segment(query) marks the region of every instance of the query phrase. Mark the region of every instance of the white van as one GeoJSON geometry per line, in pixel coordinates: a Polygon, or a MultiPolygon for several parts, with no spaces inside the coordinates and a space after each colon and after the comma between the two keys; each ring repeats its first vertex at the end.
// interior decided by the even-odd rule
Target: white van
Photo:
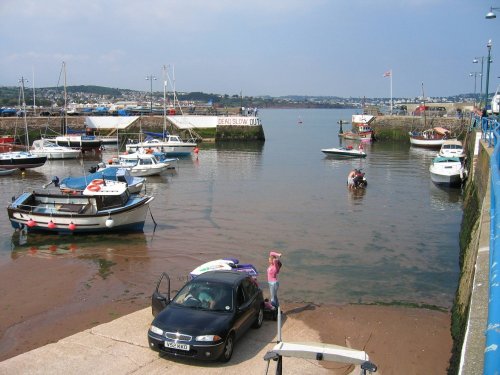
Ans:
{"type": "Polygon", "coordinates": [[[500,112],[500,84],[497,88],[496,92],[492,99],[491,104],[491,109],[493,114],[499,114],[500,112]]]}

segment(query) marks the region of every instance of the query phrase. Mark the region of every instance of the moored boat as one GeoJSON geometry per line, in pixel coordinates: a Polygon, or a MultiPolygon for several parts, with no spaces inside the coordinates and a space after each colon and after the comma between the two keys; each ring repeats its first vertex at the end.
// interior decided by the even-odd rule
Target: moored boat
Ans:
{"type": "Polygon", "coordinates": [[[126,183],[122,182],[100,179],[92,180],[81,194],[67,194],[59,192],[41,191],[35,191],[25,192],[18,196],[7,208],[9,219],[14,229],[25,229],[29,231],[38,231],[58,233],[77,233],[127,231],[142,231],[149,205],[154,198],[146,195],[131,194],[126,183]]]}
{"type": "Polygon", "coordinates": [[[365,158],[367,154],[364,152],[362,148],[356,149],[351,146],[346,146],[348,147],[329,148],[320,150],[324,153],[329,156],[333,156],[347,158],[347,157],[352,158],[350,157],[357,158],[365,158]]]}
{"type": "Polygon", "coordinates": [[[441,185],[456,186],[461,185],[467,176],[467,171],[462,161],[457,157],[446,157],[438,156],[433,159],[431,164],[429,168],[431,179],[435,184],[441,185]]]}
{"type": "Polygon", "coordinates": [[[0,153],[0,169],[26,169],[39,167],[44,165],[47,159],[47,156],[38,156],[26,151],[9,151],[11,152],[0,153]]]}
{"type": "Polygon", "coordinates": [[[126,146],[126,151],[134,153],[142,151],[146,151],[162,153],[167,156],[189,156],[198,145],[194,142],[188,142],[183,140],[177,135],[166,134],[163,139],[159,139],[151,137],[146,138],[144,141],[135,143],[131,140],[126,146]]]}
{"type": "Polygon", "coordinates": [[[457,140],[446,140],[441,146],[438,156],[448,157],[452,157],[465,158],[466,155],[463,148],[462,142],[457,140]]]}
{"type": "Polygon", "coordinates": [[[32,154],[40,156],[46,156],[48,160],[55,159],[75,159],[81,156],[81,150],[63,146],[57,145],[57,144],[46,139],[34,140],[31,150],[30,150],[32,154]]]}
{"type": "Polygon", "coordinates": [[[146,181],[146,179],[142,177],[135,177],[131,175],[129,170],[125,168],[113,167],[105,168],[99,171],[96,171],[94,166],[93,172],[85,176],[73,177],[67,177],[56,183],[58,184],[61,191],[71,193],[80,193],[84,191],[89,182],[98,179],[102,179],[126,182],[130,193],[139,193],[142,189],[146,181]]]}
{"type": "Polygon", "coordinates": [[[170,163],[160,161],[156,156],[151,153],[137,152],[138,153],[124,154],[120,155],[116,158],[113,158],[108,164],[100,163],[98,166],[100,172],[103,168],[116,167],[125,168],[130,171],[130,175],[137,177],[143,177],[147,176],[158,175],[170,169],[170,163]]]}
{"type": "Polygon", "coordinates": [[[445,141],[455,139],[451,136],[451,132],[447,129],[440,127],[436,127],[428,129],[421,132],[409,132],[410,141],[411,145],[420,147],[435,148],[440,148],[445,141]]]}

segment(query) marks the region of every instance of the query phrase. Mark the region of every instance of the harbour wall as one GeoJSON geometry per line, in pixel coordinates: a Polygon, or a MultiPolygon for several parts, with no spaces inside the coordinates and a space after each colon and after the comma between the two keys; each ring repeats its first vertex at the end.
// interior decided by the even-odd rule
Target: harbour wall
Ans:
{"type": "Polygon", "coordinates": [[[464,142],[469,161],[468,166],[469,175],[464,192],[463,214],[460,232],[459,245],[459,255],[460,277],[452,310],[451,333],[453,341],[453,347],[448,374],[474,374],[483,372],[485,341],[484,331],[487,324],[488,298],[488,291],[490,220],[490,159],[494,148],[488,147],[488,143],[480,140],[480,134],[474,129],[466,134],[464,142]]]}
{"type": "MultiPolygon", "coordinates": [[[[173,123],[167,122],[168,130],[179,135],[185,139],[191,138],[190,130],[199,141],[265,141],[264,129],[262,125],[245,126],[239,125],[220,125],[216,127],[198,128],[188,130],[176,128],[173,123]]],[[[27,117],[27,123],[31,140],[45,136],[53,136],[61,132],[61,128],[64,117],[27,117]]],[[[127,130],[127,134],[137,134],[142,130],[157,132],[162,132],[164,123],[164,116],[141,116],[137,122],[130,126],[127,130]]],[[[24,122],[23,118],[15,117],[0,117],[0,134],[24,134],[24,122]]],[[[77,116],[67,116],[67,126],[73,129],[81,130],[85,130],[85,117],[77,116]]]]}
{"type": "Polygon", "coordinates": [[[465,132],[469,126],[471,120],[467,118],[445,117],[427,117],[424,122],[424,117],[414,116],[377,116],[370,124],[375,132],[376,140],[393,140],[409,142],[408,133],[412,131],[421,131],[425,129],[436,127],[443,127],[450,130],[460,138],[465,135],[465,132]]]}

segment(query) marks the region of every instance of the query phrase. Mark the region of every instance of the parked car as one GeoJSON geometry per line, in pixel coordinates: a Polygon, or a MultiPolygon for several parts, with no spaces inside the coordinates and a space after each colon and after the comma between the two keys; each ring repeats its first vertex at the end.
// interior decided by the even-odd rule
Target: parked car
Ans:
{"type": "Polygon", "coordinates": [[[150,348],[172,356],[208,360],[219,360],[227,363],[231,358],[235,342],[242,337],[250,327],[260,328],[264,318],[264,300],[262,291],[253,277],[244,272],[232,271],[209,271],[198,276],[185,284],[172,300],[170,300],[170,282],[167,274],[163,273],[152,296],[152,312],[155,317],[148,332],[148,339],[150,348]],[[165,294],[159,287],[168,282],[168,289],[165,294]]]}

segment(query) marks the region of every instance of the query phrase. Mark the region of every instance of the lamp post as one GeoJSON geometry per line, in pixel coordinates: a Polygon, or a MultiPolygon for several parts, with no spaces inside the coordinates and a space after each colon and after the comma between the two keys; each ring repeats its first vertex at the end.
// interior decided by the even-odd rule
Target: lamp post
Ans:
{"type": "Polygon", "coordinates": [[[491,60],[490,60],[492,44],[491,38],[487,43],[488,53],[487,67],[486,80],[486,87],[484,101],[485,99],[485,106],[486,108],[487,104],[489,93],[488,94],[489,86],[489,78],[490,66],[491,60]]]}
{"type": "Polygon", "coordinates": [[[473,75],[474,79],[474,97],[475,103],[474,101],[474,106],[476,106],[476,103],[478,98],[476,93],[476,89],[477,85],[476,86],[477,78],[478,73],[481,77],[481,73],[479,72],[471,72],[469,75],[471,78],[473,75]]]}
{"type": "MultiPolygon", "coordinates": [[[[485,56],[481,56],[479,57],[475,57],[472,62],[473,63],[479,63],[479,58],[481,61],[481,70],[480,75],[481,79],[480,84],[480,93],[482,98],[483,92],[483,74],[484,62],[485,56]]],[[[479,107],[481,107],[481,101],[479,101],[479,107]]]]}
{"type": "Polygon", "coordinates": [[[153,112],[153,87],[152,89],[153,80],[157,80],[157,78],[156,77],[152,75],[147,75],[145,79],[150,81],[150,113],[152,116],[153,112]]]}
{"type": "Polygon", "coordinates": [[[496,14],[492,11],[496,10],[500,10],[500,8],[496,7],[490,7],[490,11],[486,14],[485,18],[488,19],[494,19],[496,18],[496,14]]]}

